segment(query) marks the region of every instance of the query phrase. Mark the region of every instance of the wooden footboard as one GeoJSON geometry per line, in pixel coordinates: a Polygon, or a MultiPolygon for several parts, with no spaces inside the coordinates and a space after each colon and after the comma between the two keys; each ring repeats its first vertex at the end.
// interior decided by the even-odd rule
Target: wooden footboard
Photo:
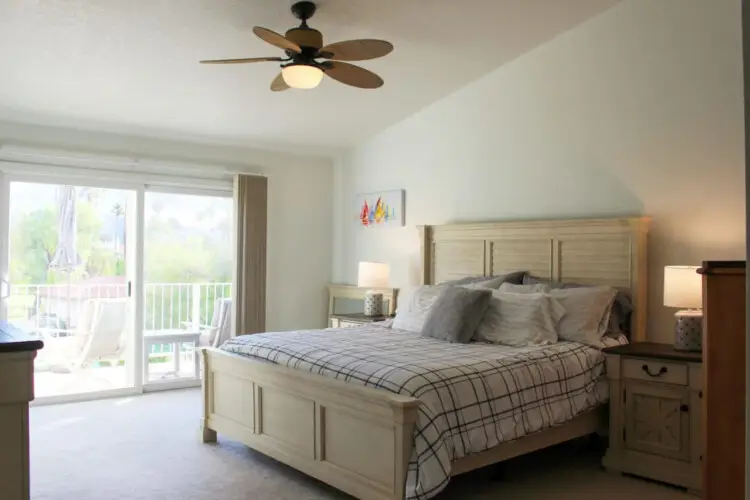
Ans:
{"type": "Polygon", "coordinates": [[[281,366],[260,362],[213,348],[205,348],[203,352],[203,386],[204,410],[201,428],[203,442],[215,441],[218,433],[245,444],[290,466],[361,499],[403,499],[407,468],[413,446],[413,434],[419,400],[380,390],[367,388],[281,366]]]}

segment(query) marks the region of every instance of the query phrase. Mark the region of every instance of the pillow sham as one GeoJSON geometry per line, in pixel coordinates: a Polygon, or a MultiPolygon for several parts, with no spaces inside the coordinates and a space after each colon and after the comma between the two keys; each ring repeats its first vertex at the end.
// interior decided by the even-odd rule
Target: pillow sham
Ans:
{"type": "Polygon", "coordinates": [[[452,286],[467,285],[476,285],[483,282],[483,288],[498,288],[501,284],[506,282],[516,284],[522,284],[524,276],[529,272],[526,271],[517,271],[506,274],[491,276],[476,276],[441,282],[440,285],[452,286]],[[495,286],[487,286],[487,283],[493,284],[495,286]]]}
{"type": "Polygon", "coordinates": [[[521,294],[493,291],[489,306],[477,330],[475,338],[481,341],[520,347],[525,346],[542,345],[555,343],[558,339],[557,326],[566,313],[562,305],[548,295],[539,293],[529,293],[521,294]]]}
{"type": "Polygon", "coordinates": [[[514,293],[548,293],[552,290],[548,285],[540,283],[538,284],[518,284],[504,283],[499,287],[499,291],[503,292],[514,293]]]}
{"type": "Polygon", "coordinates": [[[465,286],[471,288],[490,288],[497,289],[502,283],[509,282],[507,283],[521,284],[525,275],[529,272],[525,271],[516,271],[507,274],[494,276],[480,276],[468,277],[455,280],[445,281],[435,285],[422,285],[405,287],[400,290],[397,310],[397,314],[407,309],[413,295],[418,290],[429,287],[465,286]]]}
{"type": "Polygon", "coordinates": [[[468,343],[473,336],[488,307],[491,296],[491,290],[473,289],[453,286],[447,287],[441,291],[428,313],[421,332],[421,336],[457,343],[468,343]]]}
{"type": "Polygon", "coordinates": [[[441,291],[449,287],[439,285],[422,285],[413,289],[408,297],[398,307],[392,326],[393,329],[399,329],[417,333],[421,332],[429,312],[434,303],[437,299],[441,291]]]}
{"type": "Polygon", "coordinates": [[[549,296],[557,300],[567,312],[558,325],[558,335],[560,339],[565,340],[579,342],[597,347],[602,347],[601,339],[607,332],[611,308],[617,292],[614,288],[601,286],[602,287],[587,287],[563,289],[554,289],[550,291],[549,296]]]}
{"type": "MultiPolygon", "coordinates": [[[[621,288],[615,288],[617,294],[611,310],[607,334],[616,338],[621,334],[628,336],[631,330],[631,318],[634,307],[632,303],[632,298],[629,291],[621,288]]],[[[526,274],[523,278],[523,284],[548,284],[552,289],[563,288],[578,288],[592,286],[569,282],[554,282],[545,278],[541,278],[526,274]]]]}

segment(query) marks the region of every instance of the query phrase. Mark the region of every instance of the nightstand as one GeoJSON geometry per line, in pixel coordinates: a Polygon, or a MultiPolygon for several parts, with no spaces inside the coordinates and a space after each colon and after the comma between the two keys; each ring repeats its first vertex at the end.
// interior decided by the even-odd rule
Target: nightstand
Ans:
{"type": "MultiPolygon", "coordinates": [[[[328,307],[328,327],[349,327],[372,322],[372,319],[359,312],[364,310],[364,299],[367,293],[368,289],[350,285],[334,284],[329,284],[328,289],[329,304],[328,307]],[[338,304],[349,300],[349,304],[338,304]]],[[[396,309],[398,294],[399,290],[395,288],[374,289],[375,291],[383,294],[384,300],[387,305],[386,310],[386,315],[380,318],[374,319],[381,321],[394,314],[396,309]]]]}
{"type": "Polygon", "coordinates": [[[701,353],[675,351],[672,345],[651,343],[634,343],[629,345],[605,348],[607,376],[610,384],[610,420],[609,447],[602,464],[608,469],[649,478],[684,487],[693,493],[700,494],[703,486],[702,475],[702,447],[703,381],[701,353]]]}
{"type": "Polygon", "coordinates": [[[329,322],[331,327],[336,328],[345,328],[354,327],[366,324],[383,321],[388,318],[386,316],[370,317],[366,316],[362,313],[355,313],[353,314],[336,314],[329,316],[329,322]]]}

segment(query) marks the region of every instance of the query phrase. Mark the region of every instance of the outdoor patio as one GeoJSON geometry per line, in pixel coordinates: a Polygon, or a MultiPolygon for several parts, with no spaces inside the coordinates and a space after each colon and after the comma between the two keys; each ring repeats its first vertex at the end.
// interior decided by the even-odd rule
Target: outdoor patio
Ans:
{"type": "Polygon", "coordinates": [[[12,287],[10,323],[28,333],[45,341],[45,347],[39,351],[35,363],[35,390],[38,398],[95,392],[134,387],[134,373],[130,369],[136,356],[142,358],[145,369],[144,385],[181,380],[195,380],[199,378],[196,345],[206,345],[228,326],[229,283],[148,283],[145,288],[144,309],[143,351],[136,353],[131,350],[132,329],[128,327],[132,302],[127,296],[127,284],[114,282],[79,283],[68,285],[24,285],[12,287]]]}
{"type": "MultiPolygon", "coordinates": [[[[122,389],[128,386],[128,377],[127,368],[123,364],[116,366],[95,366],[84,369],[65,371],[44,366],[44,357],[42,349],[38,354],[34,377],[35,389],[35,396],[39,398],[122,389]]],[[[148,383],[158,383],[179,380],[187,380],[196,378],[194,367],[193,352],[182,352],[181,365],[179,373],[175,371],[173,355],[150,356],[149,371],[150,375],[148,383]]]]}

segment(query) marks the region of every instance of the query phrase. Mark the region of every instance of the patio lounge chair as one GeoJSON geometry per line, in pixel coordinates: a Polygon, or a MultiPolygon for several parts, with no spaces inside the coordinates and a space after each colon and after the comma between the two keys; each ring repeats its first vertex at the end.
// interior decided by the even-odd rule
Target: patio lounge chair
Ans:
{"type": "Polygon", "coordinates": [[[118,361],[125,349],[128,299],[90,299],[84,303],[79,323],[75,333],[76,343],[81,348],[80,353],[73,365],[82,368],[93,362],[101,360],[109,360],[118,361]]]}
{"type": "Polygon", "coordinates": [[[215,301],[211,325],[203,326],[201,330],[200,346],[217,347],[230,338],[231,320],[231,306],[232,302],[231,298],[220,298],[215,301]]]}

